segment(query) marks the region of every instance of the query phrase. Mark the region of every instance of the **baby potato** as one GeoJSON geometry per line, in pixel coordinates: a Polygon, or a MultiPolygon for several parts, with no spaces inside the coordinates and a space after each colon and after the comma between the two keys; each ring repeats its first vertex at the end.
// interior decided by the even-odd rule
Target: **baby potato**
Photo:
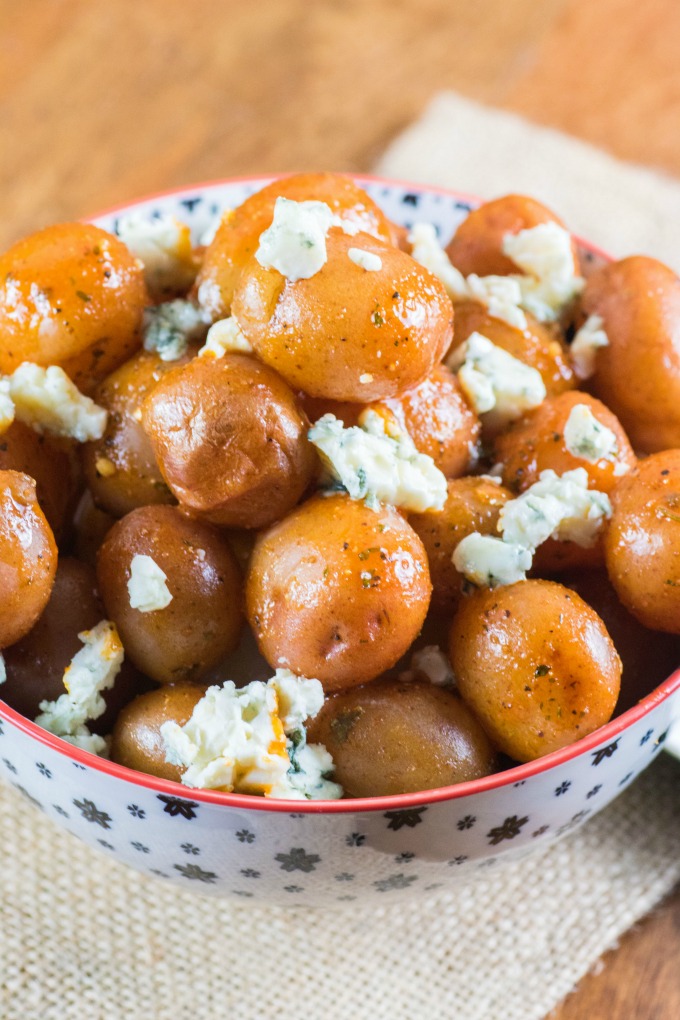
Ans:
{"type": "MultiPolygon", "coordinates": [[[[447,253],[452,263],[465,275],[474,273],[481,276],[490,275],[506,275],[522,271],[503,252],[503,240],[506,233],[515,234],[542,224],[552,222],[564,227],[563,221],[544,205],[536,200],[522,195],[511,194],[487,202],[471,212],[458,228],[447,248],[447,253]]],[[[578,257],[575,244],[572,242],[575,269],[578,271],[578,257]]]]}
{"type": "Polygon", "coordinates": [[[22,422],[16,421],[0,436],[0,470],[10,470],[22,472],[35,480],[38,502],[58,542],[63,535],[77,496],[78,481],[77,462],[65,442],[37,432],[22,422]]]}
{"type": "Polygon", "coordinates": [[[496,746],[516,761],[527,762],[577,741],[608,721],[614,711],[620,687],[621,661],[602,620],[575,592],[548,580],[529,580],[492,590],[480,590],[462,601],[451,625],[450,658],[461,696],[469,705],[496,746]]]}
{"type": "Polygon", "coordinates": [[[648,694],[674,671],[680,663],[680,639],[676,635],[653,632],[644,627],[621,603],[605,571],[601,570],[589,570],[562,578],[564,584],[578,593],[597,613],[603,621],[614,643],[622,662],[621,690],[616,708],[617,715],[627,710],[648,694]]]}
{"type": "Polygon", "coordinates": [[[36,622],[47,604],[54,581],[57,563],[57,550],[52,531],[37,501],[35,481],[27,475],[13,470],[1,470],[0,475],[0,649],[12,644],[24,637],[36,622]]]}
{"type": "Polygon", "coordinates": [[[494,462],[501,466],[503,483],[515,493],[522,492],[537,481],[542,470],[552,469],[559,475],[577,468],[585,468],[589,477],[589,488],[610,494],[625,473],[635,467],[637,460],[622,426],[614,414],[601,402],[587,393],[572,390],[548,398],[541,404],[510,425],[506,431],[496,439],[494,450],[494,462]],[[585,405],[600,424],[614,433],[616,440],[616,451],[611,460],[602,457],[594,463],[567,450],[564,434],[565,425],[576,405],[585,405]]]}
{"type": "Polygon", "coordinates": [[[191,352],[175,362],[163,362],[156,353],[140,351],[100,383],[94,395],[95,402],[108,411],[107,427],[101,439],[83,445],[81,452],[86,481],[97,506],[118,518],[140,506],[156,504],[173,504],[175,500],[163,478],[155,458],[151,443],[141,424],[141,408],[145,398],[167,372],[191,359],[191,352]]]}
{"type": "Polygon", "coordinates": [[[680,450],[669,450],[652,455],[639,463],[636,469],[624,477],[612,495],[613,514],[604,539],[605,560],[610,579],[622,602],[645,627],[676,634],[680,632],[680,450]]]}
{"type": "MultiPolygon", "coordinates": [[[[63,673],[75,654],[83,648],[77,634],[93,627],[106,616],[96,589],[96,576],[93,568],[70,557],[62,557],[59,561],[52,590],[46,606],[37,623],[21,641],[4,650],[7,678],[0,691],[0,695],[12,708],[31,719],[37,717],[41,700],[55,700],[65,692],[63,673]]],[[[113,687],[102,694],[108,710],[99,718],[89,724],[90,731],[103,735],[109,733],[121,707],[142,690],[146,682],[128,661],[124,662],[113,687]]]]}
{"type": "Polygon", "coordinates": [[[160,730],[163,723],[173,720],[182,726],[188,722],[198,701],[203,697],[207,688],[198,684],[186,683],[169,684],[141,695],[125,706],[119,714],[112,734],[111,759],[119,765],[164,779],[180,782],[183,769],[165,761],[165,749],[160,730]]]}
{"type": "Polygon", "coordinates": [[[245,266],[234,295],[233,310],[242,330],[260,358],[278,371],[294,389],[301,389],[311,396],[362,403],[393,397],[423,381],[451,344],[453,309],[441,281],[405,253],[363,232],[350,237],[337,227],[327,233],[327,262],[312,277],[291,282],[275,269],[264,269],[254,257],[245,266]],[[355,247],[378,256],[382,267],[371,272],[354,263],[347,253],[355,247]]]}
{"type": "Polygon", "coordinates": [[[229,314],[235,289],[243,267],[258,248],[260,235],[271,225],[276,199],[281,196],[294,201],[314,200],[324,202],[345,222],[354,227],[390,242],[395,243],[395,229],[368,195],[348,177],[329,173],[306,173],[278,179],[251,196],[236,209],[225,214],[212,242],[207,247],[197,281],[199,301],[215,320],[223,318],[229,314]]]}
{"type": "Polygon", "coordinates": [[[464,576],[457,571],[452,562],[452,555],[460,541],[473,532],[492,535],[498,535],[497,526],[501,509],[512,496],[507,489],[487,478],[470,476],[449,481],[446,502],[442,510],[408,514],[409,522],[423,543],[427,554],[433,590],[432,599],[433,608],[444,610],[455,609],[468,586],[464,576]]]}
{"type": "Polygon", "coordinates": [[[487,308],[480,303],[468,300],[454,303],[454,341],[451,350],[457,348],[474,332],[478,332],[514,357],[538,371],[542,378],[549,397],[576,387],[576,379],[571,365],[567,348],[558,329],[544,325],[526,311],[527,329],[521,330],[489,314],[487,308]]]}
{"type": "Polygon", "coordinates": [[[16,243],[0,259],[0,333],[4,337],[0,352],[0,372],[10,374],[24,361],[60,366],[83,392],[91,393],[97,383],[128,358],[140,345],[140,331],[143,309],[148,300],[141,266],[121,241],[111,234],[91,224],[68,223],[48,227],[16,243]]]}
{"type": "Polygon", "coordinates": [[[601,267],[588,278],[582,297],[582,306],[586,315],[600,315],[610,345],[597,351],[595,374],[591,381],[593,391],[617,416],[636,450],[649,453],[680,446],[680,280],[672,270],[657,260],[644,256],[634,256],[601,267]]]}
{"type": "Polygon", "coordinates": [[[260,528],[283,516],[297,503],[310,482],[318,460],[307,438],[309,423],[288,386],[272,369],[247,355],[231,354],[220,359],[198,358],[166,374],[144,401],[141,418],[165,480],[182,505],[194,514],[218,525],[240,528],[260,528]]]}
{"type": "Polygon", "coordinates": [[[440,363],[419,385],[396,397],[371,405],[382,417],[408,432],[418,450],[432,457],[436,466],[448,477],[458,477],[476,465],[481,429],[479,418],[468,402],[456,376],[440,363]]]}
{"type": "Polygon", "coordinates": [[[414,680],[407,682],[391,679],[380,679],[371,683],[335,693],[329,697],[318,715],[309,725],[308,741],[323,743],[334,758],[334,779],[341,784],[346,795],[353,797],[381,796],[422,791],[468,781],[490,774],[494,769],[494,752],[484,731],[470,710],[455,693],[422,681],[414,680]]]}
{"type": "Polygon", "coordinates": [[[253,550],[246,582],[247,615],[261,652],[272,667],[286,666],[297,673],[319,679],[327,692],[371,680],[395,664],[420,631],[428,608],[431,590],[427,559],[421,541],[398,511],[386,505],[375,511],[343,494],[313,497],[259,537],[253,550]]]}
{"type": "Polygon", "coordinates": [[[99,551],[97,570],[98,585],[109,617],[117,626],[126,654],[143,673],[161,683],[198,679],[237,646],[242,622],[242,583],[239,569],[229,545],[216,529],[186,516],[177,508],[157,505],[136,509],[113,525],[99,551]],[[172,598],[165,608],[149,611],[132,608],[128,582],[131,576],[131,563],[135,555],[150,556],[166,576],[166,584],[172,598]]]}
{"type": "Polygon", "coordinates": [[[95,568],[98,550],[109,530],[115,522],[115,518],[96,507],[90,492],[87,488],[82,495],[74,514],[71,526],[71,541],[70,550],[76,558],[95,568]]]}

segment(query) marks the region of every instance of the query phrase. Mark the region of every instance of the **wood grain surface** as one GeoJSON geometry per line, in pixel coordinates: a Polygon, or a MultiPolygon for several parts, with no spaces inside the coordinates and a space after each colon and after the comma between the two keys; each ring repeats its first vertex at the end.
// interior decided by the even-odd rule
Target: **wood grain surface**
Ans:
{"type": "MultiPolygon", "coordinates": [[[[298,169],[368,170],[390,139],[416,117],[435,90],[448,87],[578,135],[621,156],[680,174],[680,4],[675,0],[359,0],[117,0],[0,0],[0,249],[26,232],[54,221],[84,216],[104,207],[165,188],[233,174],[298,169]]],[[[553,1015],[553,1020],[675,1020],[680,1017],[680,891],[608,955],[599,974],[589,977],[553,1015]]]]}

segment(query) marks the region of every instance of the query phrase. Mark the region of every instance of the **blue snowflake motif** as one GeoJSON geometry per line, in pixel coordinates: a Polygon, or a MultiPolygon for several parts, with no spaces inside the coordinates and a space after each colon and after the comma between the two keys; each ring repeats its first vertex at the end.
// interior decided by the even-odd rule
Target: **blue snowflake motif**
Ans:
{"type": "Polygon", "coordinates": [[[654,731],[653,729],[648,729],[645,734],[641,738],[639,747],[645,745],[653,735],[654,731]]]}
{"type": "Polygon", "coordinates": [[[146,811],[135,804],[131,804],[126,807],[131,816],[136,818],[143,819],[146,817],[146,811]]]}
{"type": "Polygon", "coordinates": [[[3,762],[8,770],[13,774],[18,774],[18,770],[10,760],[6,758],[3,758],[3,762]]]}
{"type": "Polygon", "coordinates": [[[380,892],[386,892],[409,887],[413,882],[417,881],[417,876],[406,876],[402,873],[390,876],[385,879],[375,881],[371,884],[380,892]]]}
{"type": "Polygon", "coordinates": [[[293,885],[288,885],[284,887],[284,891],[291,893],[300,893],[304,891],[304,888],[298,885],[292,884],[293,885]]]}
{"type": "Polygon", "coordinates": [[[570,788],[572,784],[570,780],[564,780],[554,791],[554,796],[560,796],[567,792],[570,788]]]}
{"type": "Polygon", "coordinates": [[[52,773],[48,767],[42,762],[35,763],[38,770],[45,778],[50,779],[52,778],[52,773]]]}
{"type": "Polygon", "coordinates": [[[622,778],[618,784],[619,788],[624,786],[634,777],[634,772],[629,772],[622,778]]]}
{"type": "Polygon", "coordinates": [[[72,763],[74,767],[82,771],[87,771],[86,766],[83,765],[74,761],[72,763]]]}
{"type": "Polygon", "coordinates": [[[335,880],[339,882],[347,882],[355,880],[355,875],[351,873],[343,872],[335,875],[335,880]]]}
{"type": "Polygon", "coordinates": [[[537,829],[532,834],[532,838],[537,838],[543,835],[550,829],[549,825],[545,824],[537,829]]]}
{"type": "Polygon", "coordinates": [[[157,868],[152,868],[149,873],[157,876],[163,878],[169,878],[168,874],[157,868]]]}
{"type": "Polygon", "coordinates": [[[347,846],[352,847],[360,847],[365,843],[366,837],[364,834],[353,832],[345,837],[345,842],[347,846]]]}
{"type": "Polygon", "coordinates": [[[235,833],[236,838],[242,843],[252,844],[256,838],[254,833],[246,829],[242,829],[235,833]]]}
{"type": "Polygon", "coordinates": [[[416,808],[390,811],[384,813],[384,817],[389,820],[388,829],[397,831],[405,826],[411,828],[415,827],[423,821],[422,815],[427,810],[426,806],[416,808]]]}
{"type": "Polygon", "coordinates": [[[115,847],[107,841],[101,838],[96,841],[104,848],[112,851],[115,850],[115,847]]]}
{"type": "Polygon", "coordinates": [[[73,804],[80,810],[81,814],[85,820],[91,823],[100,825],[103,829],[110,829],[111,825],[109,824],[112,820],[110,816],[105,812],[97,808],[95,804],[90,800],[85,798],[81,801],[73,799],[73,804]]]}
{"type": "Polygon", "coordinates": [[[257,870],[250,868],[241,869],[241,873],[244,877],[254,879],[259,879],[261,876],[261,872],[257,870]]]}
{"type": "Polygon", "coordinates": [[[255,895],[252,892],[244,890],[232,890],[232,893],[243,898],[251,898],[255,895]]]}
{"type": "Polygon", "coordinates": [[[316,870],[316,865],[322,860],[317,854],[309,854],[302,848],[297,847],[291,849],[289,853],[280,853],[275,856],[275,860],[279,862],[281,869],[287,872],[292,872],[298,870],[307,873],[316,870]]]}
{"type": "Polygon", "coordinates": [[[449,866],[461,866],[464,862],[468,860],[468,855],[457,855],[457,856],[449,860],[448,863],[449,866]]]}
{"type": "Polygon", "coordinates": [[[345,894],[340,896],[336,898],[338,902],[347,902],[354,901],[358,898],[354,895],[345,894]]]}
{"type": "Polygon", "coordinates": [[[443,883],[434,882],[424,887],[424,891],[433,891],[442,887],[443,883]]]}
{"type": "Polygon", "coordinates": [[[133,848],[139,852],[146,854],[150,853],[150,849],[139,841],[135,841],[130,844],[133,848]]]}
{"type": "Polygon", "coordinates": [[[194,845],[190,843],[186,842],[186,843],[181,844],[180,848],[186,853],[190,855],[200,855],[200,849],[194,845]]]}
{"type": "Polygon", "coordinates": [[[3,736],[4,734],[4,723],[1,719],[0,721],[0,736],[3,736]]]}
{"type": "Polygon", "coordinates": [[[529,820],[529,816],[519,817],[515,815],[506,818],[501,825],[493,828],[487,833],[487,837],[491,845],[496,845],[505,840],[513,839],[520,834],[522,828],[529,820]]]}
{"type": "Polygon", "coordinates": [[[666,740],[669,730],[668,728],[667,730],[660,734],[656,741],[655,740],[652,750],[652,754],[659,750],[666,740]]]}
{"type": "Polygon", "coordinates": [[[617,751],[619,743],[619,738],[605,747],[591,753],[593,760],[591,763],[592,766],[598,766],[605,758],[609,758],[617,751]]]}
{"type": "Polygon", "coordinates": [[[470,829],[473,827],[476,821],[476,816],[467,815],[462,818],[458,820],[457,825],[458,830],[462,831],[470,829]]]}
{"type": "Polygon", "coordinates": [[[157,799],[165,804],[164,811],[172,817],[181,816],[188,820],[193,820],[196,816],[196,810],[199,806],[198,803],[180,798],[163,795],[157,795],[157,799]]]}
{"type": "Polygon", "coordinates": [[[520,780],[522,781],[518,781],[513,784],[514,788],[517,788],[522,786],[526,784],[526,780],[520,780]]]}
{"type": "Polygon", "coordinates": [[[56,805],[52,805],[55,812],[61,816],[68,819],[70,817],[68,813],[64,808],[60,806],[55,804],[56,805]]]}
{"type": "Polygon", "coordinates": [[[586,795],[586,799],[590,799],[598,793],[602,788],[602,784],[598,784],[592,788],[586,795]]]}
{"type": "Polygon", "coordinates": [[[218,876],[212,872],[203,870],[201,867],[195,864],[186,864],[180,865],[176,864],[172,866],[185,878],[192,880],[200,881],[207,884],[212,884],[217,880],[218,876]]]}
{"type": "Polygon", "coordinates": [[[411,852],[402,852],[394,857],[395,863],[402,864],[408,863],[412,861],[415,857],[415,853],[411,852]]]}

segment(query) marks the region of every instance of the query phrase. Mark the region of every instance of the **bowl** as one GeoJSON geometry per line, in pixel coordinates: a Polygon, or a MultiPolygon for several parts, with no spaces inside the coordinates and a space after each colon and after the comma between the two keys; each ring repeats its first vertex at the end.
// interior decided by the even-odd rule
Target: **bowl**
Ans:
{"type": "MultiPolygon", "coordinates": [[[[147,874],[209,896],[230,897],[292,905],[320,906],[374,897],[377,901],[415,895],[467,878],[476,870],[524,856],[577,828],[621,793],[662,749],[671,724],[680,713],[680,669],[644,699],[583,740],[542,758],[472,782],[416,794],[329,802],[268,800],[242,795],[196,790],[126,769],[63,742],[0,702],[0,774],[50,818],[91,846],[147,874]]],[[[115,232],[118,215],[133,209],[150,216],[160,212],[174,214],[190,224],[197,239],[204,235],[220,212],[238,204],[273,178],[251,177],[204,184],[155,196],[99,215],[93,222],[115,232]]],[[[357,180],[393,220],[407,227],[416,219],[434,223],[444,243],[477,200],[446,190],[358,175],[357,180]]],[[[586,271],[607,257],[586,243],[580,243],[586,271]]]]}

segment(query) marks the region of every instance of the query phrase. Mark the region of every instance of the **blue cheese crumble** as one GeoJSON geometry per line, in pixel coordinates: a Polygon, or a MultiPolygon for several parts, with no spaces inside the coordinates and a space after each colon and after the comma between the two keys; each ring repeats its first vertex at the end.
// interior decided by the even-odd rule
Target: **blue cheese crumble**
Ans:
{"type": "Polygon", "coordinates": [[[108,749],[104,738],[90,733],[87,723],[102,716],[107,708],[101,692],[112,687],[123,663],[123,647],[114,624],[107,620],[102,620],[90,631],[81,632],[78,636],[84,647],[78,651],[65,671],[63,679],[66,692],[54,701],[42,701],[39,706],[42,714],[37,716],[35,722],[48,731],[77,746],[96,754],[105,755],[108,749]]]}
{"type": "Polygon", "coordinates": [[[241,330],[237,320],[233,315],[216,322],[209,329],[204,346],[198,352],[199,356],[212,356],[221,359],[225,354],[234,352],[243,353],[252,353],[253,348],[241,330]]]}
{"type": "Polygon", "coordinates": [[[468,581],[479,587],[495,587],[512,584],[526,579],[526,571],[530,569],[532,562],[532,551],[521,544],[506,541],[497,537],[474,532],[462,539],[454,551],[452,558],[453,565],[468,581]]]}
{"type": "Polygon", "coordinates": [[[552,221],[514,233],[504,235],[502,250],[522,271],[522,275],[512,275],[520,287],[522,307],[534,315],[539,321],[548,322],[557,320],[571,304],[584,287],[584,280],[575,273],[570,232],[552,221]]]}
{"type": "Polygon", "coordinates": [[[551,469],[541,472],[538,480],[517,498],[506,503],[500,512],[498,528],[502,533],[504,541],[515,543],[534,550],[550,537],[560,541],[571,541],[585,548],[591,548],[595,543],[605,520],[611,516],[611,505],[608,495],[588,488],[589,478],[585,468],[576,468],[559,476],[551,469]]]}
{"type": "Polygon", "coordinates": [[[181,782],[190,787],[260,795],[267,797],[293,799],[340,799],[343,788],[327,779],[333,768],[332,758],[324,746],[307,743],[305,725],[307,719],[317,715],[325,699],[320,681],[299,676],[286,669],[278,669],[268,682],[254,681],[239,689],[230,681],[209,688],[195,707],[191,717],[184,727],[169,721],[161,726],[167,761],[184,769],[181,782]]]}
{"type": "Polygon", "coordinates": [[[493,424],[501,425],[518,418],[526,411],[539,405],[545,399],[547,391],[540,373],[534,368],[525,364],[478,332],[473,332],[466,341],[454,350],[447,360],[446,365],[458,375],[459,382],[478,414],[493,412],[493,424]]]}
{"type": "Polygon", "coordinates": [[[173,597],[167,585],[167,576],[150,555],[136,554],[132,559],[130,566],[130,576],[127,582],[130,607],[144,613],[152,612],[164,609],[169,605],[173,597]]]}
{"type": "MultiPolygon", "coordinates": [[[[596,418],[586,404],[577,404],[572,408],[564,428],[565,447],[569,453],[592,464],[596,464],[602,460],[614,462],[619,452],[617,440],[615,433],[596,418]]],[[[627,468],[623,463],[620,467],[627,468]]]]}
{"type": "Polygon", "coordinates": [[[382,267],[382,259],[376,254],[359,248],[353,247],[348,249],[347,253],[350,260],[358,266],[366,271],[379,271],[382,267]]]}
{"type": "Polygon", "coordinates": [[[171,292],[186,291],[192,284],[196,275],[196,264],[193,258],[190,228],[172,215],[162,214],[151,218],[139,212],[134,212],[119,218],[117,225],[117,234],[136,258],[142,263],[147,287],[151,295],[157,299],[171,292]]]}
{"type": "Polygon", "coordinates": [[[418,452],[409,434],[395,425],[387,433],[385,420],[374,411],[368,410],[361,413],[359,426],[345,428],[342,421],[331,414],[323,415],[308,432],[309,441],[319,450],[326,472],[326,482],[344,487],[352,499],[364,499],[369,507],[376,509],[381,502],[416,512],[443,509],[447,494],[447,481],[430,456],[418,452]]]}
{"type": "Polygon", "coordinates": [[[0,651],[0,685],[6,682],[7,678],[6,666],[3,654],[0,651]]]}
{"type": "Polygon", "coordinates": [[[157,353],[160,359],[166,362],[176,360],[184,356],[190,341],[202,340],[206,335],[210,321],[206,312],[191,300],[177,299],[146,308],[144,312],[142,327],[143,333],[143,346],[146,351],[157,353]]]}
{"type": "Polygon", "coordinates": [[[596,356],[599,349],[609,346],[609,339],[603,327],[604,320],[598,315],[590,315],[576,334],[570,348],[570,355],[575,374],[581,380],[589,379],[594,375],[596,368],[596,356]]]}
{"type": "Polygon", "coordinates": [[[64,371],[58,366],[43,367],[30,362],[24,362],[9,376],[4,379],[2,392],[13,402],[15,418],[30,426],[35,430],[83,442],[101,438],[106,428],[107,412],[88,397],[81,393],[64,371]]]}
{"type": "Polygon", "coordinates": [[[335,218],[328,204],[318,201],[308,201],[298,202],[281,196],[276,199],[272,224],[261,235],[255,257],[262,267],[275,269],[292,282],[313,277],[327,261],[326,234],[334,222],[335,218]]]}
{"type": "Polygon", "coordinates": [[[406,682],[422,677],[435,686],[451,688],[455,685],[455,678],[448,658],[438,645],[427,645],[412,653],[409,669],[399,674],[399,679],[406,682]]]}
{"type": "Polygon", "coordinates": [[[15,406],[10,394],[10,387],[9,378],[0,378],[0,435],[4,433],[14,421],[15,415],[15,406]]]}

